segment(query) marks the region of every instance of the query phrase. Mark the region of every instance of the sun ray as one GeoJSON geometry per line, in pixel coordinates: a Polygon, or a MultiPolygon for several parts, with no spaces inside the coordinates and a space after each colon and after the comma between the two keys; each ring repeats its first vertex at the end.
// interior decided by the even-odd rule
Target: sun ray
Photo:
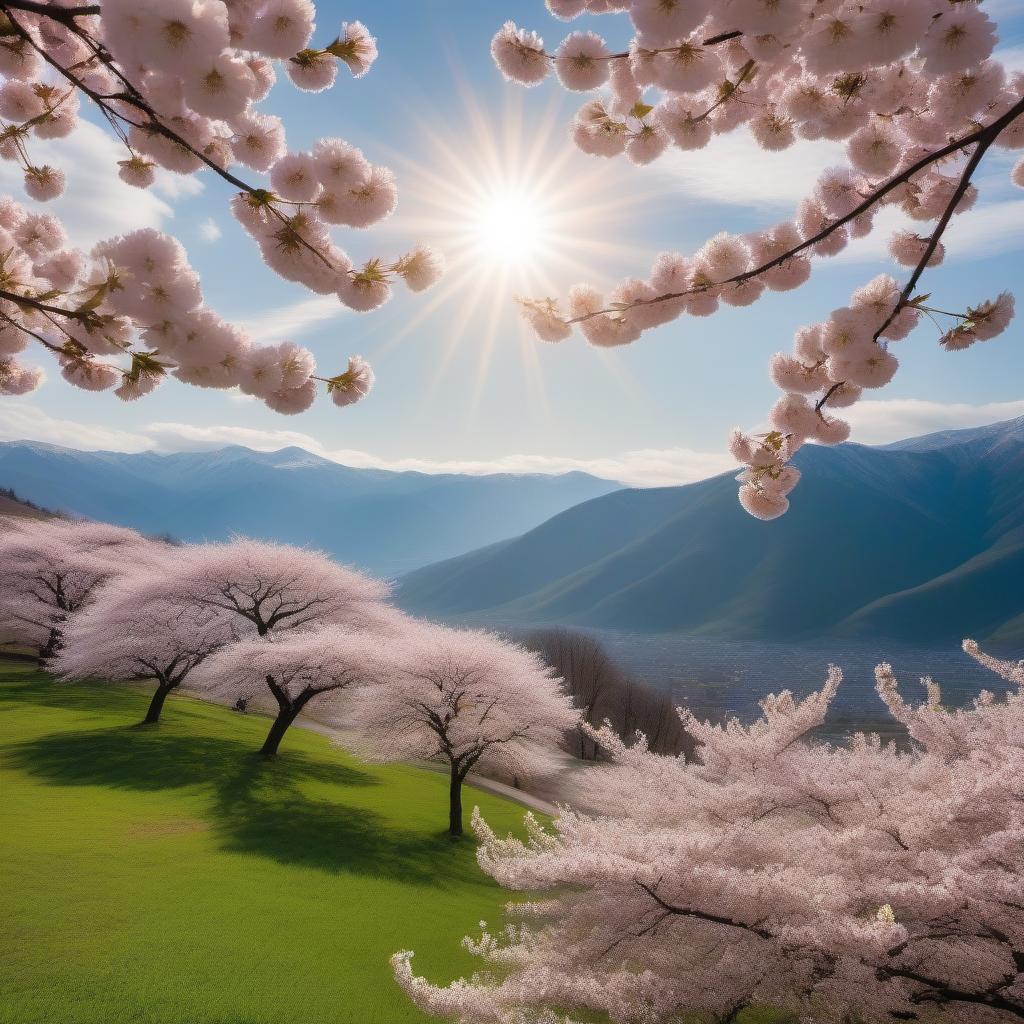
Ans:
{"type": "Polygon", "coordinates": [[[416,159],[396,151],[387,155],[402,179],[402,208],[384,229],[419,236],[444,252],[448,267],[445,279],[431,296],[390,332],[379,351],[391,353],[443,319],[440,352],[432,373],[423,383],[425,398],[437,392],[454,362],[471,345],[472,368],[467,397],[469,415],[479,408],[500,347],[521,362],[529,405],[548,410],[542,374],[543,352],[520,324],[514,299],[518,296],[559,296],[578,280],[597,280],[620,274],[628,262],[654,255],[614,239],[653,195],[664,195],[653,180],[646,190],[626,181],[617,166],[582,156],[565,136],[569,114],[560,96],[540,105],[512,91],[499,111],[490,108],[456,75],[463,109],[442,119],[427,111],[418,119],[423,148],[416,159]]]}

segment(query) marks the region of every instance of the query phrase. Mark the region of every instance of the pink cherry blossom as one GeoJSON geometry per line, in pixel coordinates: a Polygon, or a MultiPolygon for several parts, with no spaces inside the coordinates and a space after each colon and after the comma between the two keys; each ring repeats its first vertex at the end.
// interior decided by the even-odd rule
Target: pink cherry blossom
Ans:
{"type": "Polygon", "coordinates": [[[537,34],[520,29],[512,22],[508,20],[493,38],[491,44],[491,54],[496,64],[508,80],[527,86],[539,84],[547,75],[551,68],[543,47],[543,41],[537,34]]]}
{"type": "MultiPolygon", "coordinates": [[[[963,710],[944,708],[939,685],[925,677],[920,704],[907,701],[889,664],[876,666],[876,693],[913,743],[902,748],[863,732],[836,746],[813,739],[840,690],[842,671],[831,665],[821,689],[800,700],[787,691],[764,698],[756,721],[705,722],[681,707],[678,715],[700,747],[696,759],[653,754],[643,736],[628,744],[607,728],[582,727],[599,743],[607,762],[584,773],[581,794],[594,814],[563,807],[550,827],[527,815],[524,836],[497,834],[477,811],[473,817],[480,866],[501,885],[522,895],[507,907],[508,928],[482,929],[463,943],[485,969],[452,985],[437,985],[415,975],[408,950],[391,959],[397,982],[422,1011],[452,1020],[550,1020],[564,1013],[663,1023],[702,1013],[722,1020],[742,1007],[773,1006],[818,1022],[851,1016],[871,1020],[916,1013],[924,1003],[935,1020],[1012,1020],[1019,1016],[1022,942],[1017,913],[1022,825],[1017,809],[1022,793],[1020,735],[1024,726],[1024,663],[988,657],[972,640],[963,642],[966,652],[1007,682],[1008,694],[984,693],[963,710]]],[[[745,485],[741,500],[769,517],[786,500],[745,485]]]]}

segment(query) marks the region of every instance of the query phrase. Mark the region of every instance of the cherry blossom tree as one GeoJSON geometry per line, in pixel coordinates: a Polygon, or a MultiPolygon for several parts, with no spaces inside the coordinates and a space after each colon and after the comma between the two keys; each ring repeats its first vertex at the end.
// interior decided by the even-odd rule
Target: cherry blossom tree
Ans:
{"type": "Polygon", "coordinates": [[[462,786],[469,772],[487,767],[525,778],[553,770],[552,754],[567,731],[575,728],[578,718],[552,671],[538,655],[493,633],[425,624],[405,630],[392,654],[393,667],[386,678],[353,692],[351,719],[363,737],[369,757],[385,761],[413,758],[440,761],[449,771],[449,835],[463,834],[462,786]]]}
{"type": "Polygon", "coordinates": [[[352,630],[330,624],[310,630],[293,631],[269,643],[259,637],[244,639],[223,649],[202,668],[198,684],[210,695],[236,696],[242,694],[258,706],[270,704],[277,713],[260,753],[266,757],[274,757],[287,730],[302,710],[312,701],[330,695],[336,698],[341,690],[386,679],[387,662],[383,653],[388,647],[387,638],[379,632],[352,630]]]}
{"type": "MultiPolygon", "coordinates": [[[[565,89],[592,93],[576,115],[571,135],[581,151],[646,165],[673,146],[686,151],[703,149],[713,137],[745,129],[765,151],[783,150],[799,139],[845,141],[847,164],[825,171],[788,221],[743,235],[718,232],[692,254],[661,252],[646,275],[625,279],[606,296],[589,283],[573,287],[564,307],[553,297],[524,300],[522,310],[542,341],[566,339],[577,324],[590,344],[602,347],[632,343],[645,331],[683,316],[710,316],[722,304],[747,307],[765,292],[794,290],[809,278],[815,257],[829,257],[872,230],[873,219],[882,208],[896,208],[922,228],[897,230],[888,244],[894,262],[911,269],[902,284],[888,274],[876,275],[822,322],[798,329],[791,353],[774,355],[769,374],[784,393],[769,413],[769,430],[757,436],[735,433],[729,449],[741,464],[739,502],[758,519],[783,515],[800,474],[788,461],[806,440],[835,445],[850,436],[849,424],[832,412],[858,402],[864,390],[887,385],[899,366],[891,346],[906,338],[924,316],[939,324],[939,344],[955,352],[1000,335],[1014,315],[1014,299],[1007,292],[952,312],[918,289],[926,269],[944,260],[944,235],[953,217],[975,205],[979,166],[993,148],[1024,149],[1024,72],[1006,70],[992,55],[998,37],[992,20],[974,0],[548,0],[549,11],[567,21],[584,14],[628,14],[635,34],[627,51],[613,52],[594,31],[573,31],[551,52],[538,35],[507,22],[493,38],[490,52],[506,78],[530,87],[554,73],[565,89]]],[[[1024,159],[1010,172],[1013,183],[1024,188],[1024,159]]]]}
{"type": "MultiPolygon", "coordinates": [[[[360,79],[377,59],[376,41],[360,22],[342,23],[339,30],[317,31],[312,0],[106,0],[101,4],[30,0],[0,2],[0,156],[24,167],[26,194],[40,204],[58,196],[76,168],[39,164],[32,156],[34,140],[65,138],[76,128],[82,103],[125,146],[118,173],[130,186],[149,188],[159,169],[186,176],[207,170],[231,188],[231,210],[275,273],[362,312],[384,304],[397,277],[415,292],[431,286],[444,270],[440,255],[422,244],[396,259],[377,257],[357,268],[331,235],[333,225],[364,229],[392,213],[398,192],[390,170],[371,164],[359,149],[338,137],[320,138],[309,151],[288,150],[282,119],[258,109],[282,69],[297,89],[316,93],[332,87],[340,64],[360,79]]],[[[299,413],[313,402],[320,381],[339,407],[359,400],[373,385],[373,372],[358,355],[334,375],[318,376],[311,352],[289,341],[261,346],[205,304],[198,276],[177,239],[149,228],[99,242],[88,254],[71,247],[61,220],[3,197],[0,211],[0,394],[23,394],[39,386],[43,371],[15,358],[33,342],[52,353],[69,383],[93,392],[113,388],[120,399],[134,400],[148,393],[169,375],[197,387],[239,388],[281,413],[299,413]]]]}
{"type": "MultiPolygon", "coordinates": [[[[172,603],[191,605],[214,612],[226,627],[248,642],[236,655],[253,661],[259,643],[282,642],[293,633],[307,635],[319,628],[329,626],[351,631],[375,631],[381,635],[396,628],[400,615],[386,603],[388,586],[356,571],[342,567],[320,552],[289,546],[238,538],[230,543],[197,545],[186,548],[162,576],[154,595],[172,603]]],[[[277,719],[262,751],[267,757],[275,756],[282,735],[314,693],[303,695],[304,686],[277,679],[276,673],[265,666],[258,674],[259,684],[265,683],[277,703],[277,719]]],[[[233,687],[247,697],[253,694],[252,676],[232,650],[225,650],[222,656],[203,669],[201,685],[220,695],[233,687]]],[[[268,652],[266,666],[276,657],[268,652]]]]}
{"type": "Polygon", "coordinates": [[[912,739],[910,750],[861,734],[839,748],[812,741],[808,733],[822,722],[841,680],[833,667],[822,690],[799,702],[787,692],[762,701],[763,716],[752,725],[703,723],[680,711],[687,728],[700,742],[697,761],[654,755],[642,740],[630,747],[607,729],[593,732],[614,763],[589,769],[585,795],[602,813],[595,818],[563,808],[550,832],[528,816],[528,839],[498,838],[475,813],[481,867],[507,888],[540,894],[534,902],[509,905],[512,920],[503,934],[483,933],[465,944],[499,971],[438,988],[413,974],[408,951],[392,958],[398,981],[423,1011],[461,1022],[570,1021],[562,1013],[605,1014],[614,1022],[669,1022],[700,1015],[730,1022],[747,1005],[772,1005],[812,1020],[1020,1021],[1024,1015],[1024,675],[1020,665],[987,658],[968,642],[967,650],[1015,685],[1003,699],[983,692],[968,709],[946,709],[937,684],[925,678],[927,701],[918,707],[904,702],[889,664],[876,668],[878,694],[912,739]]]}
{"type": "Polygon", "coordinates": [[[99,523],[49,519],[4,527],[7,531],[0,539],[0,632],[11,639],[38,648],[40,660],[49,659],[62,646],[64,630],[69,618],[85,606],[104,583],[128,569],[149,563],[159,555],[161,545],[147,540],[133,530],[99,523]]]}
{"type": "Polygon", "coordinates": [[[142,724],[157,725],[167,695],[182,685],[209,656],[233,638],[229,626],[214,609],[193,603],[168,601],[153,594],[161,589],[159,574],[162,568],[158,562],[138,572],[115,578],[98,589],[92,601],[72,619],[64,633],[64,646],[49,667],[64,680],[98,678],[117,681],[155,679],[157,686],[142,724]]]}
{"type": "Polygon", "coordinates": [[[190,602],[215,610],[243,636],[254,634],[261,637],[334,623],[352,628],[371,628],[387,620],[395,612],[386,604],[388,585],[340,565],[321,552],[287,545],[240,538],[228,542],[191,545],[177,549],[165,572],[159,574],[160,586],[154,595],[169,600],[190,602]]]}

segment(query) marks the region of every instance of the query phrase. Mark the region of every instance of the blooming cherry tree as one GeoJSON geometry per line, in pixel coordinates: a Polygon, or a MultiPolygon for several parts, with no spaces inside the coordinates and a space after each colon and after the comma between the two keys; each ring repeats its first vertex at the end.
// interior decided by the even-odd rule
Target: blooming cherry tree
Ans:
{"type": "Polygon", "coordinates": [[[156,687],[143,724],[157,725],[167,695],[182,685],[207,658],[232,638],[221,615],[204,605],[168,601],[153,594],[159,592],[159,562],[140,571],[116,578],[99,588],[93,600],[73,618],[64,633],[64,645],[49,667],[67,681],[94,678],[110,680],[156,680],[156,687]]]}
{"type": "Polygon", "coordinates": [[[191,545],[179,550],[159,576],[160,584],[155,594],[163,599],[193,603],[216,611],[243,636],[254,634],[259,637],[334,623],[352,628],[369,628],[387,620],[394,612],[384,604],[389,590],[385,584],[338,564],[319,551],[241,538],[229,542],[191,545]]]}
{"type": "MultiPolygon", "coordinates": [[[[740,477],[739,502],[758,519],[783,515],[800,474],[788,461],[806,440],[835,445],[849,437],[850,425],[834,412],[857,402],[865,390],[887,385],[899,366],[892,347],[909,335],[923,316],[941,322],[939,344],[956,352],[1000,335],[1014,314],[1013,298],[1005,292],[963,310],[943,310],[918,288],[926,269],[944,260],[944,236],[951,219],[976,203],[978,166],[993,148],[1024,149],[1024,72],[1007,70],[991,57],[997,40],[995,26],[980,5],[966,0],[547,0],[550,12],[568,21],[582,14],[628,14],[635,34],[627,51],[613,53],[595,32],[572,32],[551,52],[538,35],[508,22],[495,34],[490,52],[505,77],[528,87],[553,73],[567,90],[598,93],[587,98],[572,126],[572,139],[587,154],[648,164],[671,147],[699,151],[716,135],[745,130],[766,151],[784,150],[798,139],[845,141],[847,163],[825,171],[788,221],[743,235],[718,232],[693,253],[662,252],[645,275],[624,280],[606,296],[588,283],[573,287],[564,306],[552,297],[523,300],[523,312],[541,340],[561,342],[578,326],[590,344],[602,347],[633,343],[644,331],[686,315],[703,318],[725,305],[748,306],[768,290],[791,291],[809,279],[815,257],[829,257],[872,230],[873,217],[884,207],[897,207],[922,229],[896,231],[888,246],[894,262],[910,269],[902,283],[886,273],[871,279],[823,322],[797,330],[792,352],[773,356],[769,374],[784,393],[769,413],[769,431],[753,437],[737,431],[729,450],[746,467],[740,477]]],[[[1012,182],[1024,188],[1023,159],[1011,171],[1012,182]]]]}
{"type": "Polygon", "coordinates": [[[49,658],[61,648],[67,620],[83,608],[103,584],[128,569],[151,563],[159,554],[160,546],[129,529],[97,523],[51,519],[4,527],[7,532],[0,539],[0,633],[19,642],[38,648],[41,661],[49,658]]]}
{"type": "Polygon", "coordinates": [[[277,713],[260,753],[266,757],[274,757],[288,728],[308,704],[329,694],[336,698],[340,691],[382,680],[385,676],[387,663],[382,653],[388,646],[387,638],[379,632],[355,631],[333,625],[291,632],[269,643],[260,638],[249,638],[228,646],[206,664],[199,675],[199,685],[208,693],[215,695],[243,695],[259,704],[270,704],[277,713]]]}
{"type": "Polygon", "coordinates": [[[388,590],[384,584],[339,565],[322,553],[284,545],[240,539],[227,543],[189,546],[161,575],[154,592],[157,597],[177,605],[193,606],[214,613],[223,625],[245,643],[229,648],[202,670],[199,684],[214,693],[252,696],[265,684],[277,703],[277,719],[262,752],[273,758],[284,732],[312,696],[349,684],[347,675],[337,686],[326,684],[329,673],[339,669],[340,660],[320,662],[320,681],[311,681],[315,661],[307,665],[301,652],[306,645],[314,657],[319,629],[330,626],[340,630],[384,633],[395,629],[400,617],[386,602],[388,590]],[[294,645],[258,656],[259,644],[281,644],[294,633],[301,637],[294,645]]]}
{"type": "Polygon", "coordinates": [[[542,774],[553,769],[551,755],[566,732],[576,726],[578,718],[550,668],[537,655],[495,634],[424,624],[406,629],[391,655],[393,664],[386,678],[353,692],[351,719],[363,736],[369,757],[386,761],[419,758],[442,762],[449,774],[449,833],[454,837],[463,833],[462,786],[469,772],[487,767],[519,776],[542,774]]]}
{"type": "MultiPolygon", "coordinates": [[[[360,79],[378,56],[375,41],[361,22],[344,23],[318,44],[312,0],[106,0],[101,5],[11,0],[0,4],[0,157],[23,165],[26,195],[40,203],[58,196],[75,169],[38,164],[32,157],[33,140],[66,138],[75,128],[82,103],[125,145],[118,173],[131,186],[149,188],[159,167],[182,176],[210,170],[232,189],[231,210],[274,272],[358,311],[373,310],[385,302],[397,277],[415,292],[431,286],[444,270],[440,255],[421,244],[397,259],[376,258],[357,268],[331,235],[332,226],[365,229],[393,212],[397,195],[393,174],[338,137],[320,138],[309,151],[289,150],[282,119],[258,109],[282,69],[297,89],[316,93],[333,86],[340,64],[360,79]]],[[[87,390],[113,389],[122,400],[137,400],[169,376],[200,387],[239,388],[281,413],[297,413],[311,406],[320,381],[338,406],[349,405],[369,392],[374,376],[365,361],[355,356],[341,372],[319,377],[311,352],[289,341],[261,346],[205,304],[200,282],[178,240],[149,228],[100,242],[88,254],[71,247],[59,218],[0,198],[0,394],[25,394],[39,385],[43,371],[16,358],[32,343],[51,351],[68,382],[87,390]]]]}
{"type": "Polygon", "coordinates": [[[686,727],[700,744],[697,761],[651,754],[643,740],[629,747],[607,729],[593,731],[613,764],[589,769],[585,797],[603,813],[595,818],[563,808],[550,832],[528,817],[529,840],[498,837],[474,814],[481,867],[509,889],[542,893],[539,901],[509,905],[513,919],[503,934],[484,933],[466,946],[501,970],[439,988],[414,975],[407,952],[392,959],[398,981],[422,1010],[457,1021],[569,1021],[562,1013],[605,1014],[614,1022],[669,1022],[700,1015],[730,1022],[747,1005],[773,1005],[810,1020],[1018,1021],[1024,1017],[1024,678],[1021,666],[986,658],[968,641],[967,650],[1015,686],[1003,699],[983,692],[969,709],[947,710],[936,683],[925,679],[927,702],[917,707],[904,702],[889,664],[876,668],[878,694],[912,738],[910,750],[861,734],[840,748],[817,743],[808,734],[823,721],[842,677],[833,667],[822,690],[799,702],[786,692],[762,701],[763,716],[752,725],[703,723],[681,711],[686,727]]]}

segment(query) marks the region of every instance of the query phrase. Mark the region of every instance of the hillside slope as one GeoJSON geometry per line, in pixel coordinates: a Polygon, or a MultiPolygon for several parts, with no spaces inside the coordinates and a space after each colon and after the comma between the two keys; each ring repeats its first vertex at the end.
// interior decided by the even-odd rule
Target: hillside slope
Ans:
{"type": "Polygon", "coordinates": [[[620,485],[575,472],[558,476],[500,474],[481,476],[435,475],[348,468],[295,447],[265,454],[241,447],[169,455],[84,452],[33,442],[0,443],[0,482],[37,503],[69,513],[136,528],[150,534],[170,534],[182,540],[223,539],[234,533],[322,548],[340,560],[383,575],[395,574],[527,531],[553,515],[591,497],[616,490],[620,485]]]}
{"type": "Polygon", "coordinates": [[[1024,640],[1024,418],[986,428],[935,435],[881,448],[847,444],[831,450],[809,445],[795,460],[805,474],[788,515],[769,524],[752,519],[738,507],[730,473],[684,487],[619,491],[570,509],[520,537],[413,573],[402,579],[398,599],[411,612],[512,624],[565,623],[642,632],[676,632],[741,639],[789,640],[822,635],[884,635],[907,640],[955,642],[965,634],[1024,640]]]}

